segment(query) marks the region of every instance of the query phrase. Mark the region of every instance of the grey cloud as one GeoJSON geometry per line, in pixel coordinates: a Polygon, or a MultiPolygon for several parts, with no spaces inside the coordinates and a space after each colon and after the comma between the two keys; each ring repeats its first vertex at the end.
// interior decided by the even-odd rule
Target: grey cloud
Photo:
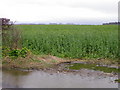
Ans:
{"type": "Polygon", "coordinates": [[[92,2],[94,3],[87,2],[76,2],[74,3],[61,3],[62,6],[73,8],[86,8],[99,11],[101,12],[108,13],[117,14],[118,8],[118,2],[116,2],[112,3],[111,1],[111,3],[107,2],[109,3],[104,2],[106,3],[102,2],[98,3],[100,2],[96,3],[92,2]]]}
{"type": "Polygon", "coordinates": [[[98,0],[98,2],[89,2],[91,1],[87,2],[74,0],[76,1],[72,2],[68,0],[65,0],[68,2],[64,2],[64,0],[50,0],[48,3],[48,0],[17,0],[12,4],[25,5],[30,5],[28,4],[32,5],[45,6],[58,6],[62,7],[75,8],[86,8],[101,12],[111,14],[117,14],[118,8],[118,4],[117,0],[116,1],[112,1],[110,0],[110,2],[106,1],[108,2],[105,1],[107,0],[103,1],[98,0]]]}

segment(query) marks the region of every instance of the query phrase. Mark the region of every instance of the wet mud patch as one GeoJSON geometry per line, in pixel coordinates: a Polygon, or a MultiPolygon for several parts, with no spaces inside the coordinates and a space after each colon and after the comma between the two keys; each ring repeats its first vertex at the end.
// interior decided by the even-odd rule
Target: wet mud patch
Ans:
{"type": "Polygon", "coordinates": [[[56,70],[62,72],[69,72],[82,74],[80,73],[86,73],[90,75],[95,74],[101,74],[113,76],[116,75],[114,76],[118,76],[118,73],[120,73],[120,71],[117,66],[112,66],[111,64],[111,66],[96,64],[92,64],[94,63],[90,64],[85,62],[76,61],[78,62],[74,61],[72,62],[68,62],[62,63],[57,66],[56,70]]]}
{"type": "Polygon", "coordinates": [[[65,67],[71,70],[77,70],[84,69],[88,69],[98,71],[102,71],[108,73],[119,73],[120,71],[119,69],[110,67],[102,66],[94,64],[83,64],[79,63],[75,63],[73,64],[69,64],[68,67],[65,67]]]}

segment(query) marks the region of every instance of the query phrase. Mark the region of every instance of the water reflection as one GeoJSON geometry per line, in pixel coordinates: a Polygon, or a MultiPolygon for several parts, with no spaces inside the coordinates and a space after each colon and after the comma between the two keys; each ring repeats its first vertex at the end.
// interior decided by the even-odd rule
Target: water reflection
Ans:
{"type": "Polygon", "coordinates": [[[65,73],[53,73],[51,74],[46,72],[40,71],[27,72],[19,71],[3,71],[3,82],[2,84],[3,88],[117,88],[118,86],[118,84],[113,82],[117,77],[112,77],[106,76],[108,77],[102,76],[96,76],[98,75],[92,76],[94,75],[87,77],[89,76],[84,75],[68,73],[64,74],[65,73]]]}

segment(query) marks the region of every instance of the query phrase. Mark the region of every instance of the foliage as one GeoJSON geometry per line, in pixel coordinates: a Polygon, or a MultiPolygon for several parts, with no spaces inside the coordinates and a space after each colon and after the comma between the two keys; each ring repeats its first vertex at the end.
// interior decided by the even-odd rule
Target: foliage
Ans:
{"type": "Polygon", "coordinates": [[[117,79],[114,81],[120,83],[120,79],[117,79]]]}
{"type": "Polygon", "coordinates": [[[25,47],[26,47],[36,54],[41,54],[52,55],[60,57],[67,57],[71,58],[88,59],[97,58],[95,59],[101,58],[105,59],[106,58],[112,59],[116,59],[119,57],[118,48],[118,26],[116,25],[17,25],[17,27],[21,28],[22,32],[22,46],[25,47]]]}
{"type": "Polygon", "coordinates": [[[21,57],[25,58],[28,54],[29,50],[27,48],[17,49],[10,50],[9,48],[5,48],[1,51],[3,51],[3,56],[9,56],[13,58],[21,57]]]}

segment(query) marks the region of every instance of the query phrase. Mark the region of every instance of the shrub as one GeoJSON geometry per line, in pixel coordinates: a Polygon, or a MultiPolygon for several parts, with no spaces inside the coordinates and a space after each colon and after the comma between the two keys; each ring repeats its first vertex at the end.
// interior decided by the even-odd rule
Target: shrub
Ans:
{"type": "Polygon", "coordinates": [[[14,58],[21,57],[25,58],[28,54],[28,50],[29,51],[27,48],[24,48],[20,49],[16,49],[12,50],[9,52],[9,56],[14,58]]]}

